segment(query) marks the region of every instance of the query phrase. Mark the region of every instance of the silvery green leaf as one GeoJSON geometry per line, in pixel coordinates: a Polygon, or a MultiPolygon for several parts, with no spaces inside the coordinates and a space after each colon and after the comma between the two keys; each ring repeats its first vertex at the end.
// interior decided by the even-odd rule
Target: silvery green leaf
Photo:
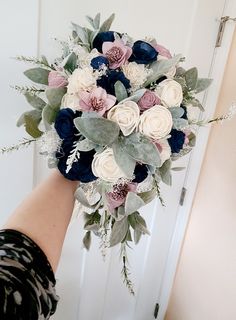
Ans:
{"type": "Polygon", "coordinates": [[[119,126],[114,122],[103,118],[83,118],[77,117],[79,118],[74,119],[74,121],[76,128],[80,131],[82,135],[90,140],[96,144],[103,145],[110,145],[118,138],[120,130],[119,126]]]}
{"type": "Polygon", "coordinates": [[[198,77],[198,72],[196,67],[194,67],[186,71],[184,75],[186,82],[187,86],[189,89],[190,90],[194,90],[196,88],[198,77]]]}
{"type": "Polygon", "coordinates": [[[48,76],[50,71],[42,68],[36,67],[38,68],[35,68],[29,69],[24,72],[24,75],[32,81],[36,83],[41,84],[48,85],[48,76]]]}
{"type": "Polygon", "coordinates": [[[37,123],[38,124],[41,120],[41,111],[39,110],[29,110],[31,111],[27,111],[23,113],[20,117],[17,122],[17,126],[19,127],[25,123],[25,115],[27,115],[34,119],[37,123]]]}
{"type": "Polygon", "coordinates": [[[175,119],[174,117],[173,122],[173,127],[177,130],[179,130],[188,126],[188,120],[181,118],[175,119]]]}
{"type": "Polygon", "coordinates": [[[173,161],[177,160],[182,157],[188,154],[192,149],[190,146],[189,148],[185,148],[180,151],[179,153],[173,154],[172,153],[171,160],[173,161]]]}
{"type": "Polygon", "coordinates": [[[131,226],[134,230],[138,230],[143,234],[150,234],[150,233],[147,228],[146,222],[145,221],[139,213],[140,212],[134,212],[133,214],[129,215],[128,220],[131,226]]]}
{"type": "Polygon", "coordinates": [[[206,90],[211,84],[213,80],[214,79],[203,78],[199,78],[196,85],[195,92],[198,93],[199,93],[206,90]]]}
{"type": "Polygon", "coordinates": [[[182,76],[185,74],[186,70],[182,67],[177,67],[176,70],[176,74],[175,74],[177,77],[182,76]]]}
{"type": "Polygon", "coordinates": [[[94,111],[88,112],[85,111],[83,112],[81,117],[84,118],[101,118],[102,116],[98,113],[94,111]]]}
{"type": "Polygon", "coordinates": [[[136,245],[138,244],[141,238],[142,234],[143,233],[138,230],[136,228],[134,231],[134,241],[136,245]]]}
{"type": "Polygon", "coordinates": [[[159,152],[156,146],[146,137],[138,133],[133,133],[121,141],[123,150],[131,156],[135,160],[145,164],[149,164],[158,167],[161,165],[161,161],[159,152]]]}
{"type": "Polygon", "coordinates": [[[78,142],[77,144],[77,148],[80,152],[81,151],[85,152],[90,151],[96,148],[96,144],[95,144],[91,141],[86,138],[86,139],[83,140],[78,142]]]}
{"type": "Polygon", "coordinates": [[[123,242],[127,242],[126,241],[132,242],[133,241],[132,238],[131,233],[129,228],[128,231],[125,238],[124,238],[123,242]]]}
{"type": "Polygon", "coordinates": [[[100,18],[101,14],[99,13],[97,14],[96,15],[93,21],[94,27],[95,29],[99,29],[100,25],[100,18]]]}
{"type": "Polygon", "coordinates": [[[91,245],[91,231],[87,231],[85,234],[84,238],[83,239],[83,244],[86,249],[89,250],[91,245]]]}
{"type": "Polygon", "coordinates": [[[189,144],[187,144],[191,147],[194,147],[196,143],[196,136],[192,131],[188,136],[189,144]]]}
{"type": "Polygon", "coordinates": [[[180,53],[172,58],[167,60],[161,60],[154,62],[150,65],[150,67],[152,71],[151,75],[149,76],[144,84],[145,87],[152,83],[153,82],[155,82],[158,78],[166,73],[181,60],[182,56],[180,53]]]}
{"type": "Polygon", "coordinates": [[[62,99],[66,92],[66,88],[47,88],[45,92],[47,97],[48,101],[52,108],[55,108],[57,110],[61,105],[61,103],[62,99]]]}
{"type": "Polygon", "coordinates": [[[50,106],[51,105],[46,105],[43,110],[42,113],[42,119],[46,129],[48,130],[52,127],[50,125],[54,122],[58,111],[50,106]]]}
{"type": "Polygon", "coordinates": [[[70,73],[74,73],[73,72],[77,67],[77,57],[75,53],[73,52],[67,57],[66,57],[63,63],[64,65],[64,69],[70,72],[70,73]]]}
{"type": "Polygon", "coordinates": [[[174,167],[170,169],[173,171],[182,171],[187,168],[185,167],[174,167]]]}
{"type": "Polygon", "coordinates": [[[39,130],[38,125],[38,121],[33,118],[32,116],[28,115],[24,115],[25,123],[24,121],[25,128],[28,134],[30,135],[34,138],[39,138],[43,133],[43,132],[39,130]]]}
{"type": "Polygon", "coordinates": [[[123,241],[127,233],[129,226],[128,222],[127,217],[126,217],[121,220],[117,221],[116,220],[112,228],[110,240],[110,245],[111,247],[114,246],[123,241]]]}
{"type": "Polygon", "coordinates": [[[120,220],[124,218],[125,216],[125,211],[124,206],[119,206],[117,209],[117,216],[116,220],[120,220]]]}
{"type": "Polygon", "coordinates": [[[87,28],[84,28],[74,23],[72,23],[73,29],[77,34],[79,38],[84,44],[88,44],[89,42],[88,33],[86,29],[87,28]]]}
{"type": "Polygon", "coordinates": [[[159,169],[159,172],[162,180],[165,184],[170,185],[172,184],[171,167],[172,162],[171,161],[169,158],[168,161],[167,159],[159,169]]]}
{"type": "Polygon", "coordinates": [[[89,222],[85,224],[84,229],[89,231],[98,232],[99,228],[99,224],[97,223],[91,223],[89,222]]]}
{"type": "Polygon", "coordinates": [[[48,163],[47,161],[48,167],[50,169],[56,168],[58,163],[58,159],[50,157],[49,159],[48,157],[48,163]]]}
{"type": "Polygon", "coordinates": [[[201,111],[205,111],[201,103],[198,99],[194,98],[190,100],[189,103],[194,107],[196,107],[200,109],[201,111]]]}
{"type": "Polygon", "coordinates": [[[100,32],[104,32],[109,31],[112,24],[114,20],[115,16],[114,12],[108,19],[104,21],[100,28],[100,32]]]}
{"type": "Polygon", "coordinates": [[[138,90],[132,94],[132,95],[128,97],[124,100],[123,101],[123,102],[128,101],[133,101],[137,103],[144,94],[146,91],[146,89],[142,89],[138,90]]]}
{"type": "Polygon", "coordinates": [[[88,201],[86,197],[86,195],[81,187],[78,187],[80,188],[76,188],[78,189],[76,190],[74,195],[76,200],[84,206],[89,208],[93,208],[95,206],[91,206],[88,201]]]}
{"type": "Polygon", "coordinates": [[[128,178],[132,179],[132,178],[136,164],[136,162],[122,147],[122,145],[119,140],[112,145],[112,146],[116,163],[117,163],[121,170],[125,173],[128,178]]]}
{"type": "Polygon", "coordinates": [[[150,190],[145,192],[139,193],[138,195],[145,203],[146,204],[147,204],[153,200],[157,195],[157,193],[156,188],[155,190],[154,188],[150,190]]]}
{"type": "Polygon", "coordinates": [[[121,81],[117,81],[114,86],[115,90],[115,95],[118,101],[119,102],[127,98],[128,94],[127,95],[127,91],[124,85],[121,81]]]}
{"type": "Polygon", "coordinates": [[[136,211],[140,208],[145,205],[145,203],[136,193],[132,192],[128,192],[125,203],[125,214],[128,215],[129,215],[136,211]]]}
{"type": "Polygon", "coordinates": [[[184,113],[184,109],[180,107],[171,107],[167,109],[171,112],[172,115],[172,118],[176,118],[174,119],[180,118],[182,117],[184,113]]]}
{"type": "Polygon", "coordinates": [[[91,32],[89,36],[89,40],[92,48],[92,46],[93,42],[95,38],[99,32],[99,30],[94,30],[96,31],[91,32]]]}
{"type": "Polygon", "coordinates": [[[180,77],[175,77],[174,80],[180,84],[184,92],[185,91],[187,90],[186,83],[185,79],[180,77]]]}
{"type": "Polygon", "coordinates": [[[94,21],[92,17],[91,19],[91,17],[87,15],[86,18],[90,25],[94,28],[95,28],[94,25],[94,21]]]}
{"type": "Polygon", "coordinates": [[[46,104],[41,98],[37,96],[27,92],[25,93],[24,94],[24,95],[27,101],[30,105],[36,109],[40,110],[44,109],[43,108],[46,104]]]}

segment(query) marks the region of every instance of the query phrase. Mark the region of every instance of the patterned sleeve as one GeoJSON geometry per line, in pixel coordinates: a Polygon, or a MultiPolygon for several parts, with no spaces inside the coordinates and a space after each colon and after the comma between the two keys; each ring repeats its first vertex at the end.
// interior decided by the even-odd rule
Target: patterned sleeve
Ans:
{"type": "Polygon", "coordinates": [[[52,314],[54,314],[57,306],[58,298],[56,294],[55,287],[56,282],[53,271],[49,263],[45,254],[33,240],[20,232],[9,229],[0,230],[0,319],[5,320],[15,319],[24,320],[39,320],[49,319],[52,314]]]}

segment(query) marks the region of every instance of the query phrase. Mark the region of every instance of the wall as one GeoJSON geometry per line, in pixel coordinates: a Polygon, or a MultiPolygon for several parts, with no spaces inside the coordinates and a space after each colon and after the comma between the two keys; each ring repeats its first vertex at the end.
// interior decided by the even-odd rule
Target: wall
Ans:
{"type": "MultiPolygon", "coordinates": [[[[235,306],[236,292],[236,187],[236,117],[231,122],[226,121],[223,125],[213,125],[211,132],[208,147],[203,164],[196,194],[192,209],[191,216],[185,238],[168,309],[165,320],[227,320],[236,319],[236,310],[235,306]]],[[[232,101],[236,102],[236,30],[235,32],[218,102],[216,116],[225,113],[232,101]]]]}

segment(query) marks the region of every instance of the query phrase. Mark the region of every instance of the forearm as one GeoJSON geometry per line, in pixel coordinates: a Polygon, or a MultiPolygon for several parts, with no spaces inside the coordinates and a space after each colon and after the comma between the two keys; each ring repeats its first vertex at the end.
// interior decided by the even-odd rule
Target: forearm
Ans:
{"type": "Polygon", "coordinates": [[[64,178],[56,169],[49,177],[49,178],[39,185],[21,204],[15,211],[4,226],[4,228],[14,229],[26,234],[27,235],[38,244],[45,253],[54,271],[56,270],[59,260],[67,228],[70,221],[74,205],[74,193],[78,183],[70,181],[64,178]]]}

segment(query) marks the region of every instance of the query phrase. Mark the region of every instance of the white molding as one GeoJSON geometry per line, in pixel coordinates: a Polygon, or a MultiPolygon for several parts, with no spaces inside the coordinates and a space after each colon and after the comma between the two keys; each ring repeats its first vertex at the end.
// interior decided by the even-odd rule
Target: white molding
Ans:
{"type": "MultiPolygon", "coordinates": [[[[167,309],[173,283],[178,263],[182,245],[191,211],[192,204],[197,186],[202,164],[204,157],[210,132],[210,128],[204,128],[199,130],[197,140],[197,144],[191,155],[186,176],[184,186],[187,190],[187,192],[184,205],[179,207],[175,228],[166,264],[165,274],[164,274],[161,292],[159,300],[160,308],[158,318],[158,320],[163,320],[167,309]]],[[[206,117],[209,118],[213,116],[215,111],[226,64],[231,44],[235,26],[234,22],[227,22],[221,47],[215,49],[210,70],[209,77],[214,79],[213,85],[210,88],[204,98],[204,104],[207,108],[206,117]]],[[[236,17],[236,0],[226,0],[223,15],[234,17],[236,17]]]]}

